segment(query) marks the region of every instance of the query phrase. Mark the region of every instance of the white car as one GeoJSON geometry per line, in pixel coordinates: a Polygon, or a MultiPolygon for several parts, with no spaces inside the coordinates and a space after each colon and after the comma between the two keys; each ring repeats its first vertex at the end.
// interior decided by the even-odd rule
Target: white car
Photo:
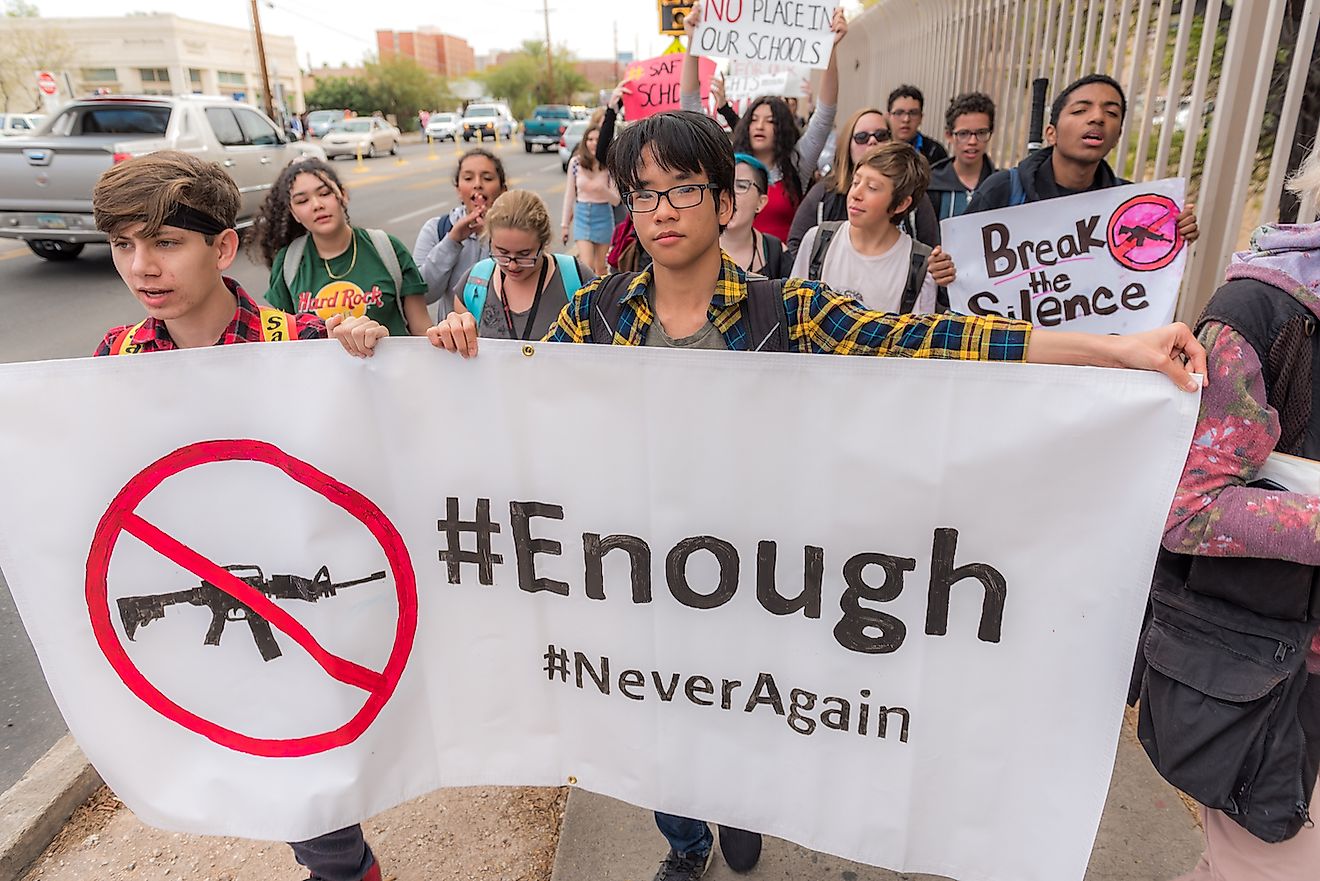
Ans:
{"type": "Polygon", "coordinates": [[[46,116],[39,114],[0,114],[0,136],[30,136],[45,122],[46,116]]]}
{"type": "Polygon", "coordinates": [[[501,104],[474,104],[468,106],[463,115],[461,125],[464,142],[470,141],[474,137],[483,142],[488,135],[498,141],[502,137],[507,140],[512,140],[516,124],[507,108],[501,104]]]}
{"type": "Polygon", "coordinates": [[[570,161],[590,124],[588,119],[579,119],[571,122],[561,136],[558,147],[558,151],[563,171],[567,172],[570,161]]]}
{"type": "Polygon", "coordinates": [[[430,117],[424,134],[427,142],[448,140],[456,141],[460,125],[460,117],[454,113],[434,113],[430,117]]]}
{"type": "Polygon", "coordinates": [[[341,155],[355,156],[359,154],[371,158],[385,152],[393,155],[397,154],[401,138],[400,130],[380,117],[347,119],[333,124],[320,143],[329,159],[333,159],[341,155]]]}

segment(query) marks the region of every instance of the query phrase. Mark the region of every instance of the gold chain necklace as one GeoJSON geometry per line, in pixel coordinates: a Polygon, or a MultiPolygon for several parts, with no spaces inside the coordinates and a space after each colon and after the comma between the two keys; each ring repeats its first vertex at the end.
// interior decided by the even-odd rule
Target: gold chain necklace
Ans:
{"type": "Polygon", "coordinates": [[[341,275],[334,274],[331,270],[328,260],[322,258],[326,273],[332,280],[342,280],[351,274],[356,264],[357,252],[357,241],[355,232],[352,233],[353,245],[351,262],[347,270],[341,275]]]}

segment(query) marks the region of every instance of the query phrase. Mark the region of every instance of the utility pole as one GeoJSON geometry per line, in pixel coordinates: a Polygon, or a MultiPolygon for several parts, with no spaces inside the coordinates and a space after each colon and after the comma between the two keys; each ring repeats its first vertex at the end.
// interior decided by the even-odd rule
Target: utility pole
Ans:
{"type": "Polygon", "coordinates": [[[547,94],[553,103],[554,93],[554,82],[551,37],[550,36],[548,0],[543,0],[543,7],[545,27],[545,35],[547,66],[547,94]]]}
{"type": "Polygon", "coordinates": [[[251,12],[256,42],[258,61],[262,84],[264,109],[268,117],[280,125],[280,120],[276,116],[274,110],[274,100],[267,68],[263,37],[260,22],[258,4],[257,0],[251,0],[251,12]]]}

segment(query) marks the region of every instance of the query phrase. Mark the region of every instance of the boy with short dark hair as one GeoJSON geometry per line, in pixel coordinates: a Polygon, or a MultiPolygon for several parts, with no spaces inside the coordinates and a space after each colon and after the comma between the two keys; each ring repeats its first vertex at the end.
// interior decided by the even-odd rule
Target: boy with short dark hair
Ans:
{"type": "Polygon", "coordinates": [[[948,156],[947,152],[937,140],[921,133],[920,128],[924,114],[924,95],[918,87],[908,84],[903,84],[891,91],[886,104],[888,122],[894,138],[912,145],[932,166],[948,156]]]}
{"type": "Polygon", "coordinates": [[[936,311],[939,288],[926,270],[933,249],[912,239],[898,227],[915,202],[924,198],[931,173],[925,159],[905,144],[890,142],[871,148],[857,166],[847,195],[848,221],[823,223],[806,233],[792,269],[792,276],[822,281],[834,290],[852,295],[870,308],[882,312],[927,314],[936,311]]]}
{"type": "MultiPolygon", "coordinates": [[[[388,332],[370,319],[333,316],[325,321],[312,314],[292,315],[258,305],[235,280],[222,275],[232,264],[240,247],[235,222],[241,198],[236,184],[218,165],[180,151],[162,151],[121,162],[102,175],[93,190],[93,212],[97,227],[109,236],[115,268],[147,312],[145,320],[108,330],[95,355],[118,355],[253,342],[325,339],[328,332],[353,355],[366,356],[388,332]]],[[[313,881],[381,881],[380,869],[358,825],[292,845],[296,859],[311,871],[313,881]]]]}
{"type": "MultiPolygon", "coordinates": [[[[1204,373],[1204,352],[1184,324],[1124,338],[1033,330],[1028,323],[994,316],[898,315],[868,310],[855,299],[804,279],[752,280],[719,247],[720,230],[733,214],[734,160],[721,126],[699,112],[658,113],[628,127],[614,142],[608,164],[633,218],[639,239],[654,258],[651,268],[639,273],[617,273],[590,283],[562,310],[546,341],[702,349],[761,350],[979,360],[999,360],[1137,367],[1163,371],[1184,389],[1197,388],[1181,359],[1187,355],[1194,371],[1204,373]]],[[[657,824],[671,846],[654,881],[694,881],[704,874],[713,852],[713,836],[705,821],[657,813],[657,824]]],[[[453,313],[427,332],[434,345],[467,357],[477,354],[477,329],[470,315],[453,313]]],[[[731,869],[745,873],[757,863],[761,848],[760,834],[720,827],[720,849],[731,869]]]]}
{"type": "Polygon", "coordinates": [[[940,221],[964,213],[973,192],[997,170],[988,155],[988,146],[994,131],[996,108],[989,96],[979,92],[971,92],[954,97],[945,114],[945,136],[955,152],[952,156],[933,165],[928,195],[940,221]]]}
{"type": "MultiPolygon", "coordinates": [[[[1076,80],[1062,90],[1051,105],[1049,121],[1044,133],[1048,146],[1030,154],[1015,168],[996,172],[979,186],[967,206],[967,214],[1124,185],[1131,182],[1117,176],[1105,159],[1119,141],[1127,107],[1126,97],[1120,83],[1107,75],[1094,73],[1076,80]]],[[[1178,217],[1178,230],[1187,241],[1195,241],[1198,235],[1194,206],[1188,203],[1178,217]]]]}

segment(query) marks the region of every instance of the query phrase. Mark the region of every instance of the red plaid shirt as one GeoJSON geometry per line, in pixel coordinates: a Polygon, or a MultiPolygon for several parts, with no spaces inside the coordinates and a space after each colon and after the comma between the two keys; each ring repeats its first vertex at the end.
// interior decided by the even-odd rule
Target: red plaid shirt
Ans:
{"type": "MultiPolygon", "coordinates": [[[[223,282],[238,301],[235,316],[215,345],[223,345],[263,341],[263,336],[258,305],[235,280],[225,277],[223,282]]],[[[164,322],[149,316],[132,341],[141,346],[143,352],[173,350],[179,348],[170,337],[164,322]]],[[[300,340],[324,339],[328,336],[323,320],[310,312],[290,316],[290,322],[300,340]]],[[[94,354],[98,356],[109,355],[117,338],[134,325],[125,325],[109,330],[94,354]]]]}

